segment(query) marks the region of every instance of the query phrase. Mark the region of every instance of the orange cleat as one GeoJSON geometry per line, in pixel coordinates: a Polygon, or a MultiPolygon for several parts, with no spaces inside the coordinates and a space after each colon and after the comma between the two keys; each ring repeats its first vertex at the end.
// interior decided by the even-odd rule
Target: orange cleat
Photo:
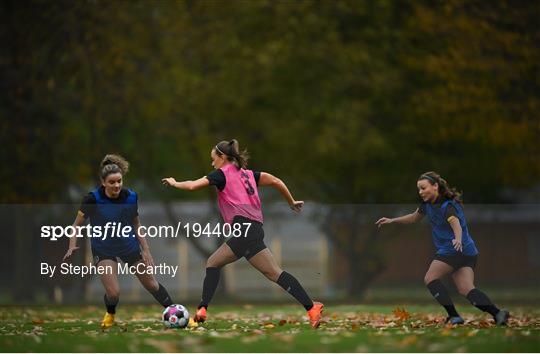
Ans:
{"type": "Polygon", "coordinates": [[[200,323],[201,323],[205,322],[207,317],[206,312],[206,308],[204,307],[202,307],[197,310],[196,314],[193,318],[194,321],[200,323]]]}
{"type": "Polygon", "coordinates": [[[318,328],[322,317],[323,308],[324,306],[322,303],[318,302],[313,302],[313,307],[308,311],[308,315],[310,322],[311,326],[314,328],[318,328]]]}

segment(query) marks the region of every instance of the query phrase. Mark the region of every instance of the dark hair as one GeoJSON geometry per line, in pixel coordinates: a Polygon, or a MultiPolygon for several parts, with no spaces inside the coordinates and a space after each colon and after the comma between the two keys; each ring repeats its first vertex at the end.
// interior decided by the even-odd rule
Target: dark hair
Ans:
{"type": "Polygon", "coordinates": [[[246,168],[249,157],[249,154],[247,150],[240,151],[238,141],[235,139],[228,141],[221,141],[213,148],[218,156],[226,155],[228,161],[232,162],[239,168],[246,168]]]}
{"type": "Polygon", "coordinates": [[[109,175],[115,173],[120,173],[123,175],[127,173],[129,169],[129,165],[128,161],[123,158],[122,156],[114,154],[107,154],[103,159],[100,166],[100,176],[103,180],[109,175]]]}
{"type": "Polygon", "coordinates": [[[417,180],[427,180],[431,185],[438,184],[438,190],[439,194],[445,197],[445,198],[454,200],[460,203],[463,203],[462,198],[462,193],[455,188],[448,185],[447,181],[440,176],[440,175],[432,171],[424,173],[417,180]]]}

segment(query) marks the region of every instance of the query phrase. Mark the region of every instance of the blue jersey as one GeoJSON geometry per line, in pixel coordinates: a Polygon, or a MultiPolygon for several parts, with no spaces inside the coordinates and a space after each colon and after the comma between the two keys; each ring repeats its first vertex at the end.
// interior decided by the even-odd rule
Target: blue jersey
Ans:
{"type": "Polygon", "coordinates": [[[111,199],[106,196],[102,187],[94,189],[84,200],[83,203],[87,203],[81,209],[85,215],[89,217],[92,228],[98,225],[101,229],[102,237],[91,237],[91,245],[93,250],[100,254],[107,256],[124,256],[141,250],[137,239],[133,222],[138,213],[137,208],[137,193],[129,189],[123,189],[118,199],[111,199]],[[128,237],[112,235],[111,227],[107,232],[107,237],[103,239],[105,232],[105,226],[108,222],[112,228],[112,223],[116,223],[116,229],[123,229],[128,226],[132,228],[128,237]],[[94,208],[89,208],[89,204],[94,208]]]}
{"type": "Polygon", "coordinates": [[[429,218],[432,229],[432,235],[434,244],[436,248],[436,253],[440,255],[454,255],[463,254],[469,256],[477,255],[478,251],[475,245],[474,241],[469,233],[466,219],[461,204],[453,200],[444,200],[441,204],[423,203],[422,210],[429,218]],[[452,241],[455,237],[454,233],[447,219],[447,209],[452,206],[455,211],[455,215],[458,219],[462,230],[462,242],[463,252],[456,251],[453,246],[452,241]]]}

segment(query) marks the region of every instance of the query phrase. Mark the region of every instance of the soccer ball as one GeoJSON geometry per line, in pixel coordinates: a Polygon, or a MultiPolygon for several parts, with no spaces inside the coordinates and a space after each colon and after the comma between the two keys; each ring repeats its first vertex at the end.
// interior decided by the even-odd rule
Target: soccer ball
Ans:
{"type": "Polygon", "coordinates": [[[189,321],[189,313],[187,309],[183,306],[178,304],[173,304],[164,309],[162,316],[162,320],[165,326],[169,328],[184,328],[188,325],[189,321]]]}

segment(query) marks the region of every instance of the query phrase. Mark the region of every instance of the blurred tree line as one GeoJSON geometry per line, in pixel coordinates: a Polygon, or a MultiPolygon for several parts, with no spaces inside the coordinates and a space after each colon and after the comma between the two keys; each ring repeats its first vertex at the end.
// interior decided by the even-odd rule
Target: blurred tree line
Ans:
{"type": "MultiPolygon", "coordinates": [[[[416,177],[426,170],[436,170],[465,191],[465,202],[513,202],[512,192],[538,186],[540,171],[540,53],[539,4],[533,1],[326,1],[193,1],[138,1],[4,0],[0,6],[1,29],[0,86],[1,141],[0,198],[1,203],[70,202],[68,187],[79,187],[81,192],[97,181],[97,167],[102,156],[112,151],[122,154],[133,164],[126,183],[142,183],[150,192],[144,199],[157,198],[166,202],[187,195],[162,189],[160,178],[195,179],[210,172],[210,148],[220,140],[235,138],[252,153],[251,167],[283,177],[299,199],[332,204],[417,202],[416,177]]],[[[368,213],[365,209],[351,207],[345,212],[329,212],[322,225],[337,248],[347,258],[351,274],[371,274],[367,279],[350,282],[349,295],[360,294],[384,265],[384,258],[377,250],[374,229],[365,229],[356,221],[368,213]]],[[[212,191],[189,195],[189,198],[212,198],[212,191]]]]}

